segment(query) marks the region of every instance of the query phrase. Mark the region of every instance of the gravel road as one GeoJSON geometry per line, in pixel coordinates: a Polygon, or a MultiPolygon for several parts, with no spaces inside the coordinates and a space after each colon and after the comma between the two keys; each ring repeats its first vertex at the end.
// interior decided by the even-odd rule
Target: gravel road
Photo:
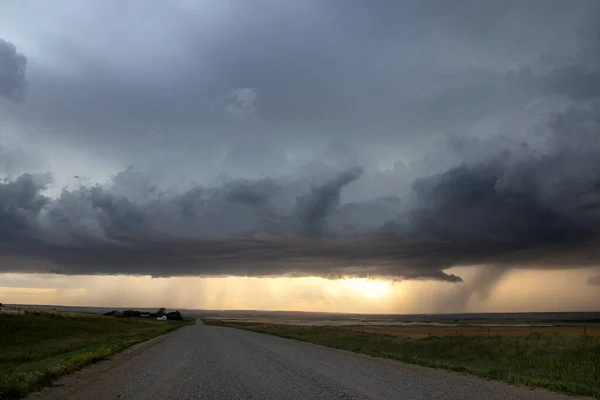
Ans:
{"type": "Polygon", "coordinates": [[[107,400],[196,399],[255,399],[259,400],[350,399],[455,399],[520,400],[524,399],[565,400],[571,397],[481,380],[468,376],[389,361],[261,334],[228,328],[205,326],[199,321],[196,325],[182,328],[169,334],[138,345],[114,357],[59,380],[58,385],[30,395],[29,399],[107,400]]]}

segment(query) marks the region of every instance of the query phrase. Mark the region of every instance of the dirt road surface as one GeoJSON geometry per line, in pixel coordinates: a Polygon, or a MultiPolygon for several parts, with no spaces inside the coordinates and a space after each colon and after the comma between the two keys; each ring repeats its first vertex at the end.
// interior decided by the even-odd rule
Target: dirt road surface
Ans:
{"type": "Polygon", "coordinates": [[[230,328],[205,326],[199,321],[196,325],[182,328],[169,334],[135,346],[107,360],[59,380],[56,385],[29,396],[28,399],[108,400],[231,399],[284,400],[327,399],[404,399],[408,400],[453,399],[522,400],[526,399],[565,400],[572,398],[543,391],[510,386],[499,382],[484,381],[473,377],[394,362],[267,335],[230,328]]]}

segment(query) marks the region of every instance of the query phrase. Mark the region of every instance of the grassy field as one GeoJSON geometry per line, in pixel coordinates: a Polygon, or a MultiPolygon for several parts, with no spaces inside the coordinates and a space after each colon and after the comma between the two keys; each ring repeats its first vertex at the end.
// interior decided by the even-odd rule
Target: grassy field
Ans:
{"type": "MultiPolygon", "coordinates": [[[[341,329],[348,329],[356,331],[376,333],[411,338],[421,338],[435,336],[515,336],[525,337],[533,334],[548,335],[600,336],[600,328],[599,324],[579,325],[519,325],[497,324],[475,325],[471,324],[449,325],[418,324],[414,325],[359,325],[353,324],[335,325],[313,324],[309,323],[299,324],[275,322],[258,322],[250,320],[220,319],[214,319],[235,323],[242,323],[248,326],[264,326],[283,325],[306,326],[336,326],[341,329]]],[[[211,319],[207,318],[205,322],[211,319]]]]}
{"type": "Polygon", "coordinates": [[[267,324],[250,324],[212,320],[204,322],[208,325],[218,325],[244,329],[313,343],[335,348],[427,366],[474,374],[480,377],[544,388],[576,395],[591,396],[600,399],[600,337],[565,334],[542,335],[537,332],[527,336],[489,336],[485,335],[467,336],[429,336],[418,338],[374,331],[365,331],[344,327],[302,326],[267,324]]]}
{"type": "Polygon", "coordinates": [[[569,326],[565,325],[557,326],[533,326],[487,325],[434,326],[417,325],[415,326],[357,326],[349,328],[358,331],[385,334],[413,338],[421,338],[433,336],[479,336],[526,337],[532,335],[547,335],[600,336],[600,326],[569,326]]]}
{"type": "Polygon", "coordinates": [[[20,315],[0,313],[0,399],[20,398],[27,393],[47,385],[59,376],[67,374],[89,364],[103,359],[132,345],[189,324],[193,324],[195,320],[173,321],[160,321],[143,319],[119,318],[90,315],[80,315],[45,312],[30,312],[20,315]]]}

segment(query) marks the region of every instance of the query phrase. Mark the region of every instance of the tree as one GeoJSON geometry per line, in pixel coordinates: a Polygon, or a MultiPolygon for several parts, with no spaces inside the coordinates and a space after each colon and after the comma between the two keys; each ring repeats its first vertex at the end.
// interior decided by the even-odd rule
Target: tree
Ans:
{"type": "Polygon", "coordinates": [[[170,320],[183,320],[183,317],[181,313],[177,310],[178,311],[170,312],[167,314],[167,318],[170,320]]]}
{"type": "Polygon", "coordinates": [[[166,310],[163,306],[161,309],[160,307],[156,313],[157,316],[162,316],[166,314],[166,310]]]}

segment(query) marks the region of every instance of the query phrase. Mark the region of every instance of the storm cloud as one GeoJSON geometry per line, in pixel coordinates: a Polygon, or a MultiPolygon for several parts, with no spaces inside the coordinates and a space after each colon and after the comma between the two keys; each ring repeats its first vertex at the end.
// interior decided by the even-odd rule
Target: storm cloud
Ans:
{"type": "Polygon", "coordinates": [[[4,262],[3,270],[39,272],[49,268],[45,261],[55,266],[51,270],[67,274],[102,273],[150,274],[156,276],[186,275],[309,276],[381,276],[405,279],[431,279],[455,282],[462,279],[443,271],[453,266],[472,265],[491,265],[495,273],[483,273],[477,287],[483,297],[507,268],[577,268],[596,265],[600,235],[600,167],[596,153],[599,148],[593,138],[597,128],[596,107],[572,110],[550,117],[545,127],[545,152],[534,151],[521,145],[514,153],[510,147],[484,146],[490,152],[442,173],[414,180],[412,192],[403,201],[383,198],[361,204],[340,206],[343,188],[362,174],[363,168],[355,167],[338,173],[318,184],[310,184],[300,179],[235,180],[211,187],[196,186],[184,191],[162,191],[147,181],[147,177],[130,169],[114,177],[110,183],[63,191],[58,198],[49,198],[41,194],[51,179],[46,175],[25,175],[2,184],[3,214],[3,253],[28,257],[27,264],[4,262]],[[367,218],[388,202],[396,216],[380,225],[377,221],[348,230],[347,226],[361,213],[367,218]],[[138,198],[133,201],[127,191],[138,186],[138,198]]]}
{"type": "MultiPolygon", "coordinates": [[[[149,274],[155,276],[368,276],[460,282],[462,278],[446,271],[453,266],[485,267],[459,301],[467,301],[474,292],[483,298],[509,269],[566,269],[597,265],[600,236],[600,43],[597,26],[600,8],[595,1],[485,2],[462,0],[443,6],[426,0],[365,3],[309,2],[292,7],[279,2],[259,2],[255,13],[240,1],[235,13],[216,2],[202,9],[183,1],[149,7],[135,1],[119,8],[116,2],[86,3],[70,9],[82,24],[63,30],[26,17],[22,25],[9,22],[24,12],[18,5],[5,6],[5,30],[24,42],[36,67],[27,72],[33,87],[27,103],[0,109],[0,116],[17,121],[25,132],[43,144],[52,162],[44,169],[6,177],[0,185],[0,271],[76,274],[149,274]],[[81,180],[88,170],[110,179],[81,180]],[[76,167],[62,160],[82,155],[76,167]],[[135,30],[129,23],[134,16],[142,21],[135,30]],[[115,24],[109,32],[99,16],[115,24]]],[[[7,41],[0,42],[0,95],[14,101],[24,98],[26,58],[7,41]]],[[[54,22],[63,17],[49,3],[39,2],[54,22]]]]}
{"type": "Polygon", "coordinates": [[[355,167],[355,168],[344,171],[323,184],[312,188],[310,193],[302,196],[298,202],[297,210],[298,216],[303,226],[304,233],[309,236],[322,236],[324,233],[326,218],[340,205],[342,187],[359,178],[363,171],[362,167],[355,167]]]}
{"type": "Polygon", "coordinates": [[[25,99],[28,85],[26,78],[26,73],[27,59],[23,54],[19,53],[13,44],[0,37],[0,96],[14,102],[19,102],[25,99]]]}

